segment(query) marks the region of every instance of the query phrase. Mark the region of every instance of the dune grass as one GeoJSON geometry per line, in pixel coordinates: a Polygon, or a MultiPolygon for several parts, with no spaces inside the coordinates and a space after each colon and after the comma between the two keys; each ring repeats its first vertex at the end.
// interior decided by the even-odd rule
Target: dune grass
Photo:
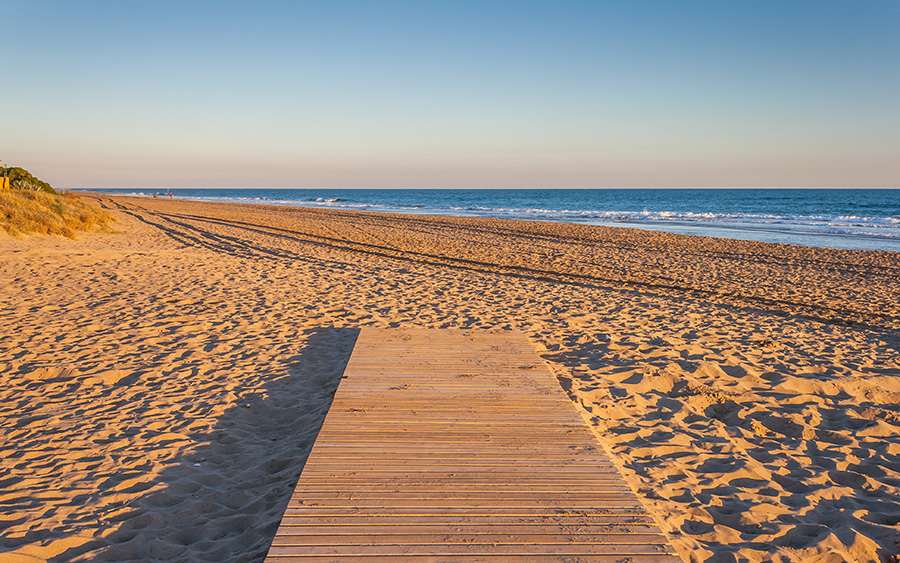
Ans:
{"type": "Polygon", "coordinates": [[[11,189],[13,190],[0,190],[0,226],[11,235],[35,234],[61,235],[70,238],[75,238],[76,232],[112,231],[111,224],[116,221],[113,215],[106,211],[87,204],[75,195],[50,193],[44,191],[11,189]]]}

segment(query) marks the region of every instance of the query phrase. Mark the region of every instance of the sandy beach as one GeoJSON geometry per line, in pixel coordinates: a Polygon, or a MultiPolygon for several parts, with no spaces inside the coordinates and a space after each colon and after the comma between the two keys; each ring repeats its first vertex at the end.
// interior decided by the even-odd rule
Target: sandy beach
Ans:
{"type": "Polygon", "coordinates": [[[48,236],[0,237],[0,561],[262,561],[362,326],[516,329],[527,335],[686,562],[890,561],[900,547],[900,253],[809,248],[580,225],[386,214],[84,195],[118,217],[117,234],[80,234],[76,240],[48,236]]]}

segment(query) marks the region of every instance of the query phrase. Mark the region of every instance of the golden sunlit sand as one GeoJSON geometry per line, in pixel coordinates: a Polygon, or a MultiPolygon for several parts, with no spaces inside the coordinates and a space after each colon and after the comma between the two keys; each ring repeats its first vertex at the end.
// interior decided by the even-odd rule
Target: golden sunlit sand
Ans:
{"type": "Polygon", "coordinates": [[[884,561],[900,552],[900,283],[900,254],[796,247],[587,226],[462,218],[410,216],[85,195],[117,215],[119,233],[79,234],[76,240],[37,235],[18,239],[0,233],[0,374],[0,561],[137,560],[260,561],[266,554],[361,326],[516,329],[528,336],[685,561],[884,561]]]}

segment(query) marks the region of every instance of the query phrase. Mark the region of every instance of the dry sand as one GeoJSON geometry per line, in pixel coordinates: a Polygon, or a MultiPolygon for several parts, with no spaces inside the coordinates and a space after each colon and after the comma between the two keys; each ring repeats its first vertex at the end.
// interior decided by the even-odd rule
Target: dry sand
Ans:
{"type": "Polygon", "coordinates": [[[527,333],[686,561],[885,561],[900,551],[900,254],[817,249],[584,226],[371,214],[102,196],[97,200],[119,216],[121,233],[81,235],[77,241],[52,237],[0,238],[0,561],[159,560],[257,561],[263,559],[353,345],[357,326],[516,328],[527,333]]]}

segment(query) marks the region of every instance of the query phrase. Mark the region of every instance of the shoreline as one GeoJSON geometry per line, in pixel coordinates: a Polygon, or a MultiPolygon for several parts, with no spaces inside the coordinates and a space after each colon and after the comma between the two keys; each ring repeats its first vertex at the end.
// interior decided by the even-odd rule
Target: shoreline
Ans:
{"type": "MultiPolygon", "coordinates": [[[[586,208],[579,211],[575,202],[575,208],[543,209],[483,207],[463,198],[449,208],[446,200],[441,207],[427,203],[428,198],[415,200],[417,204],[400,204],[388,197],[377,202],[362,203],[367,197],[346,199],[346,192],[375,192],[379,190],[325,189],[283,189],[288,192],[319,193],[324,195],[315,199],[279,199],[273,195],[280,190],[226,189],[198,189],[178,188],[176,194],[179,199],[209,203],[254,204],[427,216],[438,216],[516,220],[585,225],[606,226],[720,238],[827,248],[900,252],[900,238],[878,231],[896,229],[896,217],[868,217],[808,215],[792,213],[768,214],[759,211],[743,213],[735,211],[675,212],[671,210],[632,211],[590,211],[586,208]],[[200,196],[201,192],[217,193],[229,191],[248,194],[244,197],[200,196]],[[857,219],[856,232],[844,232],[850,219],[857,219]]],[[[121,188],[121,192],[95,192],[128,197],[153,197],[152,193],[137,195],[121,188]]],[[[388,193],[406,192],[413,194],[424,190],[382,190],[388,193]]],[[[476,194],[479,190],[458,190],[476,194]]],[[[581,192],[593,190],[560,190],[574,192],[581,192]]],[[[526,190],[508,190],[515,194],[526,190]]],[[[625,191],[597,189],[592,191],[625,191]]],[[[93,193],[80,189],[78,193],[93,193]]],[[[454,190],[432,190],[437,192],[454,190]]],[[[693,192],[704,190],[683,190],[693,192]]],[[[480,190],[490,192],[499,190],[480,190]]]]}
{"type": "Polygon", "coordinates": [[[900,553],[900,391],[900,269],[900,254],[884,251],[836,250],[563,223],[378,213],[81,194],[120,217],[119,234],[86,234],[73,241],[50,237],[0,238],[3,321],[12,334],[0,344],[3,380],[0,400],[4,439],[0,475],[5,484],[1,554],[47,559],[262,559],[310,447],[359,326],[516,328],[527,335],[685,560],[817,561],[829,555],[859,562],[900,553]]]}

